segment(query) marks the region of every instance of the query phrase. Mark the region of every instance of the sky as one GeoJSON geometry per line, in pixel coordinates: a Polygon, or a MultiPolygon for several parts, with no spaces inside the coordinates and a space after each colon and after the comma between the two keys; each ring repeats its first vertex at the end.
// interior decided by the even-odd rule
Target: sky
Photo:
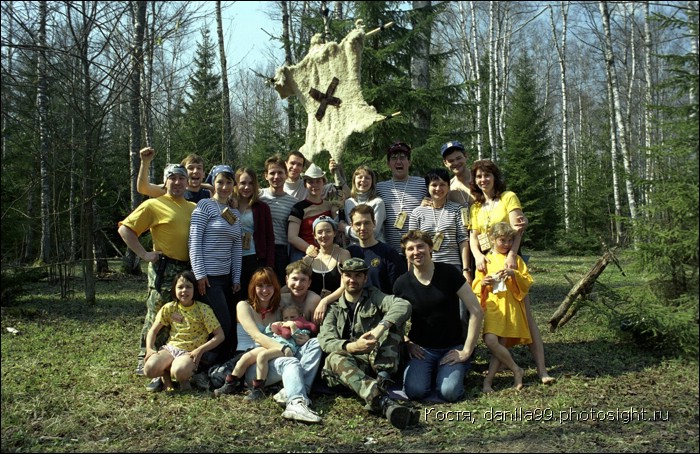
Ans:
{"type": "MultiPolygon", "coordinates": [[[[222,20],[225,39],[225,46],[229,71],[234,70],[238,67],[256,69],[258,65],[267,66],[271,51],[276,57],[275,66],[280,65],[284,59],[279,43],[271,40],[268,34],[264,32],[263,27],[269,34],[279,35],[281,28],[279,21],[270,19],[264,10],[274,8],[275,2],[257,1],[231,1],[222,3],[222,20]]],[[[214,39],[216,36],[216,26],[214,2],[206,2],[205,8],[211,12],[210,30],[214,39]]]]}

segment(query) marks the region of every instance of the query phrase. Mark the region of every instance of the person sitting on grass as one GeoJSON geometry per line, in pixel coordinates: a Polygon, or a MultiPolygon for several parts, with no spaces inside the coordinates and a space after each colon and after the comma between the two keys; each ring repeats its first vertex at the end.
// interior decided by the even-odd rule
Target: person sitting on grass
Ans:
{"type": "Polygon", "coordinates": [[[491,227],[490,238],[492,249],[486,262],[486,272],[477,269],[473,285],[474,291],[480,293],[480,303],[485,312],[483,332],[483,338],[492,355],[489,364],[488,372],[483,384],[483,393],[493,392],[492,384],[494,376],[502,364],[514,372],[515,380],[515,388],[519,390],[523,387],[523,369],[516,364],[508,350],[512,346],[520,344],[530,344],[532,339],[525,311],[524,300],[533,281],[522,258],[516,255],[517,266],[513,269],[506,267],[505,262],[517,233],[508,222],[500,222],[491,227]]]}
{"type": "Polygon", "coordinates": [[[152,326],[147,335],[144,374],[150,378],[160,377],[167,391],[173,391],[172,376],[179,384],[180,390],[187,390],[191,388],[189,381],[198,366],[203,354],[213,349],[223,341],[225,336],[219,322],[210,306],[194,301],[194,291],[197,281],[192,271],[183,271],[175,276],[172,287],[172,297],[174,301],[165,304],[158,312],[152,326]],[[166,326],[170,326],[170,333],[167,343],[156,353],[155,342],[159,331],[166,326]]]}
{"type": "MultiPolygon", "coordinates": [[[[268,361],[285,356],[289,357],[294,356],[299,348],[293,336],[298,333],[309,335],[317,333],[317,326],[303,318],[300,309],[293,303],[281,307],[280,309],[283,321],[273,322],[265,328],[265,333],[277,341],[280,348],[268,348],[260,346],[252,349],[241,356],[231,374],[234,382],[226,382],[225,387],[241,388],[240,382],[246,371],[251,365],[256,364],[256,378],[244,400],[249,401],[259,400],[265,396],[263,391],[269,370],[268,361]]],[[[216,389],[214,394],[218,396],[226,392],[216,389]]]]}

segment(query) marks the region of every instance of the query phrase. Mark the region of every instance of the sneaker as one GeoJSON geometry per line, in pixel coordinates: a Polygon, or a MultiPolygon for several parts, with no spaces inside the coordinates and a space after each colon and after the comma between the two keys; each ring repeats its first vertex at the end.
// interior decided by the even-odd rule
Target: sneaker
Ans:
{"type": "Polygon", "coordinates": [[[287,404],[287,398],[286,393],[284,388],[283,388],[273,396],[273,400],[279,405],[284,408],[286,408],[287,404]]]}
{"type": "Polygon", "coordinates": [[[136,375],[142,376],[146,375],[144,373],[144,363],[143,359],[139,359],[137,365],[135,372],[136,375]]]}
{"type": "Polygon", "coordinates": [[[193,385],[199,389],[209,391],[210,387],[210,381],[207,372],[201,372],[194,375],[190,380],[193,385]]]}
{"type": "Polygon", "coordinates": [[[283,418],[310,423],[318,423],[322,422],[322,418],[308,407],[304,401],[304,399],[300,397],[295,399],[287,405],[285,410],[282,415],[283,418]]]}
{"type": "Polygon", "coordinates": [[[265,395],[262,389],[263,388],[251,388],[248,392],[248,393],[244,398],[243,400],[249,402],[259,400],[265,397],[265,395]]]}
{"type": "Polygon", "coordinates": [[[152,379],[150,383],[146,386],[146,390],[149,392],[158,392],[162,391],[164,385],[160,377],[157,377],[152,379]]]}
{"type": "Polygon", "coordinates": [[[411,408],[388,397],[383,397],[381,401],[382,413],[391,424],[391,425],[400,430],[406,429],[411,424],[413,410],[411,408]]]}
{"type": "Polygon", "coordinates": [[[224,385],[214,391],[214,396],[219,397],[222,395],[228,395],[237,393],[239,389],[239,385],[236,380],[231,382],[225,382],[224,385]]]}

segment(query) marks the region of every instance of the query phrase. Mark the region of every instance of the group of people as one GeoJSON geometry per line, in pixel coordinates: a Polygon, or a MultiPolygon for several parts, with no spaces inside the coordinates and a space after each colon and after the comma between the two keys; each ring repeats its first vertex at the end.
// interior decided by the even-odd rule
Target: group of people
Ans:
{"type": "Polygon", "coordinates": [[[219,396],[242,392],[247,385],[246,401],[264,397],[266,388],[282,381],[283,388],[272,397],[284,408],[284,418],[311,423],[320,423],[322,417],[312,410],[309,394],[319,372],[328,387],[347,387],[365,401],[367,409],[384,417],[400,430],[418,424],[418,412],[412,405],[392,397],[401,381],[405,395],[411,402],[435,396],[450,403],[464,398],[464,381],[480,337],[492,353],[482,391],[493,392],[493,377],[504,367],[513,371],[515,388],[523,387],[524,371],[513,360],[508,348],[520,344],[529,344],[542,383],[554,382],[546,371],[542,341],[527,298],[532,279],[518,251],[527,222],[516,195],[507,190],[499,168],[490,160],[478,160],[469,168],[465,147],[457,140],[441,146],[443,167],[430,170],[423,178],[410,175],[411,147],[402,141],[387,147],[387,163],[393,177],[380,183],[374,170],[364,165],[355,169],[348,189],[341,166],[331,159],[329,167],[335,178],[330,184],[323,170],[294,151],[285,160],[275,155],[265,161],[264,176],[270,187],[261,190],[254,169],[215,165],[205,179],[203,160],[195,154],[165,168],[162,187],[148,182],[147,170],[156,152],[151,148],[142,149],[137,189],[150,197],[119,223],[119,232],[128,247],[148,265],[148,296],[137,373],[152,378],[148,391],[170,390],[190,388],[190,382],[219,396]],[[154,248],[147,252],[138,237],[150,229],[154,248]],[[340,199],[344,211],[330,201],[340,199]]]}

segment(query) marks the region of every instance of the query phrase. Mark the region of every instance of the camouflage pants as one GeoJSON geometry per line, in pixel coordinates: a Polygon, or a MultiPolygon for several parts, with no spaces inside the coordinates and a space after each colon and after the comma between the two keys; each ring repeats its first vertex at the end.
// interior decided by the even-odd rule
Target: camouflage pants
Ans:
{"type": "Polygon", "coordinates": [[[376,377],[378,372],[387,372],[392,375],[396,373],[399,363],[402,337],[394,326],[380,341],[379,347],[368,354],[358,354],[354,355],[345,351],[333,352],[327,356],[322,373],[323,377],[331,387],[341,385],[348,387],[366,402],[370,406],[381,393],[378,387],[376,377]]]}
{"type": "MultiPolygon", "coordinates": [[[[155,289],[156,273],[156,268],[157,264],[149,263],[148,268],[148,293],[146,303],[147,312],[145,318],[141,333],[140,349],[139,358],[144,359],[146,352],[146,343],[147,335],[155,320],[156,315],[163,305],[168,302],[172,301],[171,290],[173,280],[178,273],[189,269],[188,265],[175,263],[168,263],[165,268],[162,287],[160,293],[155,289]]],[[[169,327],[163,327],[158,334],[156,341],[156,349],[158,349],[167,342],[169,334],[169,327]]]]}

